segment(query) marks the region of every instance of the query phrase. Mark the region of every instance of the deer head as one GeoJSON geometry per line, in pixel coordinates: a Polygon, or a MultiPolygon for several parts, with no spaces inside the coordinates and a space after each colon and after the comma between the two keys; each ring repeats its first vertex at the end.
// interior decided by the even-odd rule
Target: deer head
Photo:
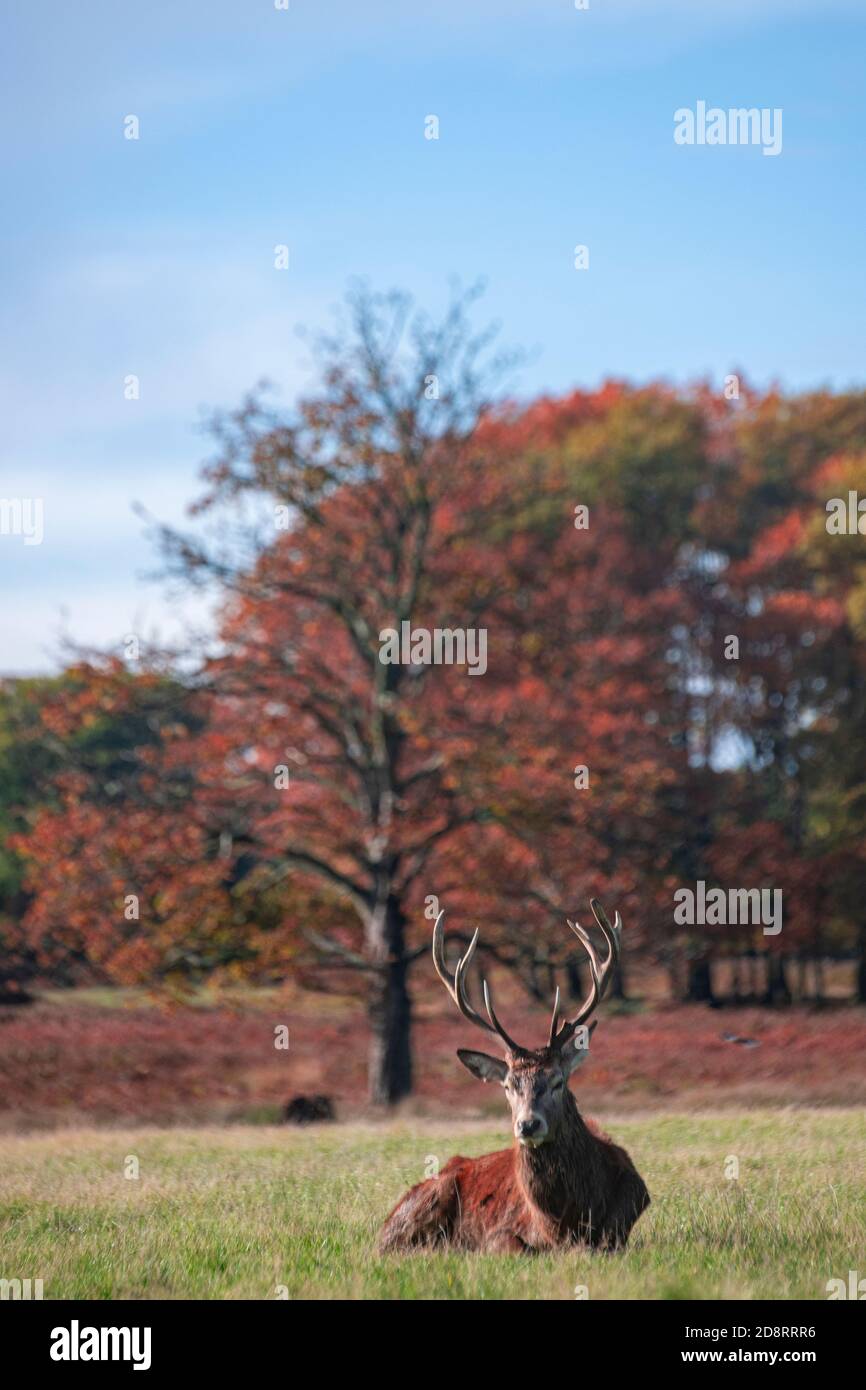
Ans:
{"type": "Polygon", "coordinates": [[[567,922],[588,954],[592,983],[587,997],[573,1018],[560,1023],[560,993],[557,987],[547,1045],[537,1050],[523,1048],[510,1037],[497,1018],[487,980],[482,981],[486,1020],[471,1006],[466,991],[466,974],[476,949],[479,933],[477,929],[465,954],[459,959],[453,977],[448,972],[444,957],[443,913],[439,913],[433,931],[433,960],[436,971],[464,1018],[499,1039],[504,1046],[505,1058],[459,1048],[457,1055],[470,1072],[483,1081],[495,1080],[503,1085],[511,1110],[514,1134],[521,1145],[534,1147],[556,1139],[566,1104],[568,1078],[587,1057],[589,1038],[596,1024],[583,1027],[607,990],[619,958],[622,924],[618,911],[612,926],[597,899],[590,906],[607,945],[607,957],[601,962],[586,931],[577,922],[567,922]]]}

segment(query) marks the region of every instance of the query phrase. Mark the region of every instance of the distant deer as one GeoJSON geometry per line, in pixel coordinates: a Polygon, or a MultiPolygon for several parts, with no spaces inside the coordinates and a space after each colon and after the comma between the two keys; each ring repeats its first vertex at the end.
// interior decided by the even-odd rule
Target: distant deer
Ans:
{"type": "Polygon", "coordinates": [[[488,984],[483,980],[483,995],[489,1023],[476,1012],[466,996],[466,974],[478,943],[478,930],[450,978],[445,963],[441,912],[433,930],[433,965],[464,1018],[503,1041],[506,1060],[459,1048],[456,1056],[478,1078],[502,1083],[512,1114],[516,1146],[477,1158],[453,1157],[436,1176],[411,1187],[385,1221],[380,1238],[381,1252],[405,1251],[418,1247],[442,1247],[491,1252],[539,1251],[579,1243],[607,1252],[624,1246],[635,1222],[650,1202],[648,1191],[626,1152],[582,1118],[566,1083],[588,1053],[588,1039],[595,1026],[583,1027],[605,993],[618,962],[622,924],[618,912],[612,927],[598,901],[592,900],[592,911],[607,943],[606,959],[601,963],[586,931],[576,923],[567,922],[589,955],[592,988],[575,1017],[560,1026],[560,995],[557,987],[547,1046],[534,1051],[519,1046],[505,1031],[496,1016],[488,984]]]}

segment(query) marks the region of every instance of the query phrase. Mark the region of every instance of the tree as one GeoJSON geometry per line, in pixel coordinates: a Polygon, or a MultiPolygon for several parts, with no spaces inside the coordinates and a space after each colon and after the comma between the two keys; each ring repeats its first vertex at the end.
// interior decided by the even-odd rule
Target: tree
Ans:
{"type": "MultiPolygon", "coordinates": [[[[409,915],[434,898],[468,916],[484,910],[497,924],[486,946],[538,991],[564,953],[562,916],[575,910],[577,865],[583,899],[609,890],[634,911],[633,942],[650,907],[641,878],[658,864],[658,794],[680,762],[665,709],[666,631],[676,599],[658,587],[654,545],[641,547],[620,494],[599,505],[589,532],[576,533],[573,508],[592,484],[584,460],[573,456],[574,433],[619,409],[636,436],[638,410],[619,387],[570,401],[560,410],[522,413],[491,407],[492,387],[504,365],[479,366],[488,342],[471,334],[465,301],[456,302],[441,325],[409,320],[406,300],[360,295],[351,300],[353,339],[325,345],[324,388],[285,423],[254,400],[217,425],[221,453],[207,470],[209,490],[196,512],[231,518],[214,545],[192,535],[161,534],[174,570],[189,580],[216,583],[223,597],[222,652],[208,663],[200,685],[211,700],[208,734],[198,741],[198,810],[245,861],[243,876],[260,892],[290,881],[292,893],[318,891],[313,920],[290,922],[317,947],[320,968],[357,973],[366,981],[370,1035],[370,1097],[391,1104],[412,1088],[408,968],[429,946],[408,930],[409,915]],[[481,669],[380,660],[385,640],[405,628],[490,636],[481,669]],[[591,748],[593,791],[582,800],[574,785],[573,762],[591,748]],[[260,518],[239,526],[241,505],[260,518]],[[540,480],[537,448],[550,449],[540,480]]],[[[658,417],[670,439],[674,405],[648,391],[641,396],[650,440],[658,417]]],[[[667,476],[682,491],[682,458],[667,476]]]]}
{"type": "Polygon", "coordinates": [[[469,301],[457,301],[439,325],[413,318],[405,298],[353,297],[347,337],[324,342],[319,389],[285,418],[266,406],[262,390],[214,424],[218,445],[189,534],[159,530],[171,574],[213,590],[219,627],[209,655],[145,661],[134,674],[114,660],[78,664],[39,713],[55,763],[17,845],[28,865],[27,947],[46,962],[114,979],[194,982],[216,971],[364,989],[370,1024],[370,1098],[396,1102],[412,1087],[410,967],[429,950],[430,918],[447,905],[450,939],[464,944],[481,920],[483,967],[508,968],[536,1000],[548,997],[571,962],[565,923],[594,895],[620,909],[627,925],[625,966],[640,953],[669,965],[678,995],[714,1003],[712,962],[743,953],[766,962],[766,994],[786,998],[786,955],[853,948],[863,869],[864,585],[860,551],[827,535],[820,496],[855,483],[863,460],[846,450],[866,420],[866,398],[744,393],[736,409],[709,393],[618,383],[524,406],[493,400],[506,365],[469,326],[469,301]],[[781,885],[787,895],[782,939],[749,929],[674,926],[674,891],[701,878],[735,887],[781,885]],[[423,642],[445,632],[458,663],[437,663],[423,642]],[[130,893],[138,900],[138,922],[123,915],[130,893]]]}
{"type": "Polygon", "coordinates": [[[861,393],[835,397],[823,392],[787,399],[772,391],[762,398],[747,392],[745,408],[723,421],[713,451],[715,465],[697,521],[712,563],[703,570],[703,661],[705,708],[712,707],[717,749],[719,733],[738,750],[740,772],[715,781],[726,794],[716,799],[713,854],[732,873],[763,853],[764,871],[785,893],[785,927],[781,938],[770,943],[768,996],[788,998],[782,950],[818,961],[828,950],[848,951],[858,938],[862,961],[866,942],[858,884],[862,881],[863,735],[866,700],[862,613],[866,585],[858,537],[833,535],[827,524],[827,501],[863,484],[863,457],[849,451],[866,433],[866,400],[861,393]],[[737,635],[736,659],[727,659],[725,634],[737,635]]]}
{"type": "Polygon", "coordinates": [[[56,680],[40,682],[38,692],[28,691],[29,731],[19,730],[18,755],[39,768],[37,804],[18,803],[16,831],[7,840],[8,852],[23,856],[22,894],[30,900],[16,939],[38,968],[62,983],[96,979],[126,982],[202,973],[205,961],[225,959],[217,944],[225,935],[226,905],[219,890],[224,873],[193,810],[195,786],[186,757],[191,734],[202,729],[201,700],[155,663],[151,669],[132,673],[118,659],[79,661],[56,680]]]}
{"type": "MultiPolygon", "coordinates": [[[[326,958],[367,974],[371,1037],[370,1094],[375,1102],[392,1102],[411,1091],[410,1014],[407,974],[413,955],[406,943],[406,898],[436,849],[482,814],[471,794],[470,731],[432,738],[428,719],[455,699],[454,682],[467,683],[467,674],[380,661],[381,634],[432,619],[435,627],[473,629],[483,614],[489,586],[470,594],[461,580],[461,555],[472,539],[459,511],[459,497],[484,481],[474,436],[506,361],[490,356],[490,335],[473,336],[466,320],[470,298],[457,299],[439,325],[412,315],[405,296],[373,297],[361,291],[350,299],[352,343],[323,342],[322,393],[301,404],[293,421],[279,420],[257,397],[216,425],[222,452],[206,473],[210,487],[197,513],[231,512],[231,545],[162,532],[175,568],[194,582],[216,582],[229,604],[221,635],[225,653],[207,667],[207,686],[213,696],[215,737],[230,725],[235,749],[241,730],[249,751],[249,777],[233,777],[231,805],[222,806],[233,838],[251,852],[262,879],[293,874],[318,881],[354,911],[364,931],[360,949],[349,948],[338,936],[316,936],[326,958]],[[275,768],[285,764],[291,787],[289,814],[267,814],[275,799],[275,768]],[[259,515],[247,525],[239,519],[244,504],[259,515]]],[[[212,801],[219,801],[224,782],[210,788],[212,801]]]]}

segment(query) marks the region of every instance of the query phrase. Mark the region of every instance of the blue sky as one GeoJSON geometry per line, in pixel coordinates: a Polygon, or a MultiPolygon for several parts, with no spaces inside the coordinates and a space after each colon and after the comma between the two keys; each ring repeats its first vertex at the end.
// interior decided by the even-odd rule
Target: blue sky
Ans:
{"type": "Polygon", "coordinates": [[[518,384],[523,393],[595,384],[608,375],[686,380],[742,368],[759,383],[839,387],[864,381],[864,14],[861,0],[591,0],[588,12],[566,0],[438,0],[433,4],[292,0],[286,13],[267,0],[151,0],[140,6],[85,0],[80,4],[5,8],[2,107],[2,450],[0,497],[43,497],[45,540],[37,547],[0,535],[0,670],[50,670],[59,660],[58,636],[108,645],[130,632],[174,636],[187,616],[201,616],[143,578],[155,559],[132,501],[169,521],[180,520],[209,447],[197,428],[203,408],[232,405],[262,375],[274,381],[286,406],[311,381],[309,357],[295,326],[326,327],[352,276],[408,289],[434,310],[445,300],[450,276],[489,282],[481,313],[503,321],[505,340],[535,351],[518,384]],[[783,109],[783,150],[775,159],[752,147],[678,147],[673,140],[673,112],[697,103],[783,109]],[[132,113],[141,121],[139,141],[123,139],[123,120],[132,113]],[[290,246],[290,270],[274,270],[273,247],[290,246]],[[587,273],[572,267],[577,242],[591,249],[587,273]],[[124,377],[140,378],[140,400],[124,400],[124,377]],[[424,139],[425,116],[439,118],[439,140],[424,139]]]}

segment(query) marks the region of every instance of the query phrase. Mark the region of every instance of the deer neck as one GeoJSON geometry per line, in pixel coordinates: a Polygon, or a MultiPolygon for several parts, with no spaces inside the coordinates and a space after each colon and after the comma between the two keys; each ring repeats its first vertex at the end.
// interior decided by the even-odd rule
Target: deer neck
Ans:
{"type": "Polygon", "coordinates": [[[583,1121],[572,1096],[567,1094],[560,1123],[552,1138],[537,1147],[517,1146],[516,1161],[519,1180],[526,1197],[546,1215],[558,1221],[567,1220],[591,1210],[594,1196],[597,1205],[601,1164],[596,1140],[583,1121]]]}

